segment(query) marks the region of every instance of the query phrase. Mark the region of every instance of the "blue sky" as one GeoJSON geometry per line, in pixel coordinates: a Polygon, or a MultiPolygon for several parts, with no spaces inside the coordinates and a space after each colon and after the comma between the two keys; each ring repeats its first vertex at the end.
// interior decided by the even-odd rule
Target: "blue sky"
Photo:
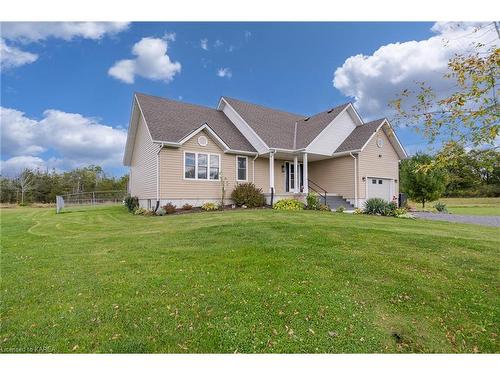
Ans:
{"type": "MultiPolygon", "coordinates": [[[[310,115],[347,101],[353,101],[365,120],[391,115],[387,111],[387,101],[417,79],[438,80],[449,55],[463,47],[454,44],[446,52],[436,38],[459,32],[448,24],[418,23],[144,23],[88,25],[36,24],[2,24],[2,41],[1,103],[2,109],[2,173],[11,174],[23,166],[40,166],[64,170],[90,162],[103,165],[107,172],[118,175],[127,171],[120,166],[125,130],[128,125],[133,91],[137,91],[203,105],[215,106],[220,96],[225,95],[305,115],[310,115]]],[[[409,128],[398,128],[397,133],[410,152],[426,148],[425,142],[409,128]]]]}

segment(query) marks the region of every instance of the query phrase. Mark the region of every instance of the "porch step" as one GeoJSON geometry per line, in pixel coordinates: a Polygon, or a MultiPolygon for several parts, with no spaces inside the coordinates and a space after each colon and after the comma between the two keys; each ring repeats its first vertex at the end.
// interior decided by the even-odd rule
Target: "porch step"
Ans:
{"type": "Polygon", "coordinates": [[[326,200],[326,204],[331,208],[329,209],[335,210],[339,207],[342,206],[346,210],[353,210],[356,208],[341,196],[327,196],[326,200]]]}

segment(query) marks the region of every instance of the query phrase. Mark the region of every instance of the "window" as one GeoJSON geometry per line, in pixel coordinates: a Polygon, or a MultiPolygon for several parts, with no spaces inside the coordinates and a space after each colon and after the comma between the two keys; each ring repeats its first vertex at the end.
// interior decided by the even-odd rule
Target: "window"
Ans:
{"type": "Polygon", "coordinates": [[[213,180],[218,180],[219,178],[219,156],[217,155],[210,155],[210,179],[213,180]]]}
{"type": "Polygon", "coordinates": [[[382,184],[384,182],[381,180],[382,179],[378,180],[378,184],[382,184]]]}
{"type": "Polygon", "coordinates": [[[242,156],[238,156],[237,159],[237,180],[240,181],[246,181],[247,179],[247,157],[242,156]]]}
{"type": "Polygon", "coordinates": [[[192,179],[196,178],[195,177],[195,170],[196,154],[194,153],[185,153],[184,163],[185,165],[185,178],[192,179]]]}
{"type": "Polygon", "coordinates": [[[377,184],[377,180],[376,179],[372,179],[372,184],[377,184]]]}
{"type": "Polygon", "coordinates": [[[184,152],[184,179],[207,180],[219,180],[220,170],[220,156],[215,154],[211,154],[190,152],[184,152]]]}
{"type": "Polygon", "coordinates": [[[197,170],[198,170],[197,174],[197,178],[200,179],[207,179],[208,177],[208,155],[206,154],[197,154],[197,170]]]}

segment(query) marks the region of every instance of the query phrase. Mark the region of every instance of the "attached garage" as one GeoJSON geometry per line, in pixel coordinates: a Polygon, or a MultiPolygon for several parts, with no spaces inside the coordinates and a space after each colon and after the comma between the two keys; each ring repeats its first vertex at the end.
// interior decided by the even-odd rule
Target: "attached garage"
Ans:
{"type": "Polygon", "coordinates": [[[394,179],[375,177],[367,177],[367,198],[381,198],[387,201],[392,201],[394,188],[393,189],[394,179]]]}

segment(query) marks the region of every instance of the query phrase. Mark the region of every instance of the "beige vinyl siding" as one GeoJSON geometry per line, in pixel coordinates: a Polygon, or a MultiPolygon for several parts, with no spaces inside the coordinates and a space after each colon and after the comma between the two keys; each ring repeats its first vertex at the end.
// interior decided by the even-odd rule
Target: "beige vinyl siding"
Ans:
{"type": "MultiPolygon", "coordinates": [[[[344,156],[346,157],[341,157],[322,160],[308,163],[308,171],[309,179],[313,181],[329,192],[327,193],[340,195],[350,200],[354,198],[354,159],[350,156],[344,156]]],[[[316,188],[313,184],[309,184],[310,188],[316,188]]]]}
{"type": "Polygon", "coordinates": [[[359,198],[361,199],[366,198],[366,181],[362,181],[363,177],[372,177],[389,178],[398,180],[398,182],[394,184],[394,196],[399,193],[399,179],[398,175],[399,169],[399,158],[391,143],[383,130],[381,128],[371,140],[364,150],[359,154],[359,169],[358,173],[359,181],[358,185],[359,189],[359,198]],[[377,139],[383,139],[383,145],[380,149],[377,145],[377,139]]]}
{"type": "Polygon", "coordinates": [[[139,121],[131,160],[130,173],[130,195],[136,196],[140,199],[156,199],[156,183],[157,153],[159,146],[153,143],[143,118],[141,114],[139,121]]]}
{"type": "MultiPolygon", "coordinates": [[[[209,180],[190,180],[184,179],[184,152],[193,152],[213,154],[218,154],[220,158],[220,172],[223,178],[227,178],[226,193],[226,199],[229,199],[232,191],[236,183],[236,164],[238,155],[232,154],[225,154],[222,149],[218,146],[207,132],[203,131],[190,138],[181,148],[163,148],[160,153],[160,196],[161,200],[176,199],[190,200],[207,199],[221,200],[221,181],[209,180]],[[198,145],[198,138],[202,135],[206,136],[209,143],[205,146],[198,145]]],[[[247,156],[248,180],[250,183],[252,179],[252,156],[247,156]]]]}
{"type": "MultiPolygon", "coordinates": [[[[258,157],[255,161],[255,182],[254,182],[257,187],[261,188],[264,194],[270,193],[269,180],[269,158],[258,157]]],[[[284,165],[285,161],[276,159],[274,161],[274,176],[275,194],[281,194],[285,193],[285,174],[282,170],[282,165],[284,165]]]]}

